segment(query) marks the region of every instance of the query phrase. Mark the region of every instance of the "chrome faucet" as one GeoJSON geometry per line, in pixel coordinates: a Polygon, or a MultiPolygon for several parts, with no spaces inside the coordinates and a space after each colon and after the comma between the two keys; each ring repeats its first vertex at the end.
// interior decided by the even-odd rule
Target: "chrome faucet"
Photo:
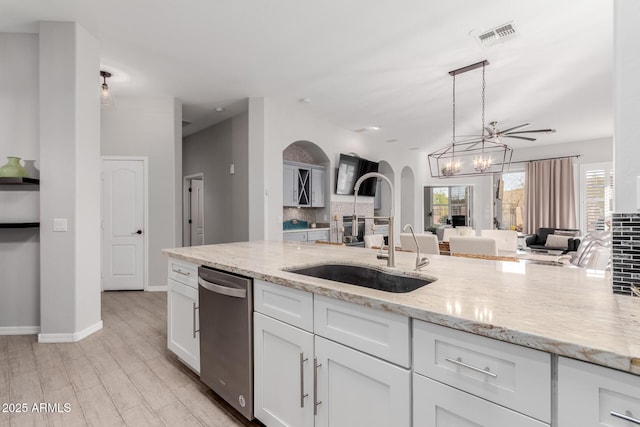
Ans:
{"type": "Polygon", "coordinates": [[[418,242],[412,226],[411,224],[406,224],[403,228],[403,232],[406,232],[408,228],[409,229],[413,237],[416,247],[417,253],[415,265],[415,271],[419,271],[422,267],[429,265],[429,261],[426,257],[420,258],[420,250],[418,242]]]}
{"type": "Polygon", "coordinates": [[[357,196],[360,185],[366,180],[372,178],[380,178],[388,184],[390,189],[390,210],[388,218],[387,216],[389,229],[388,236],[388,250],[387,254],[378,254],[378,259],[387,259],[387,267],[395,267],[395,254],[394,231],[394,192],[393,185],[387,177],[377,172],[370,172],[361,176],[356,182],[354,186],[354,207],[352,225],[352,236],[356,237],[358,234],[357,215],[356,211],[357,207],[357,196]]]}

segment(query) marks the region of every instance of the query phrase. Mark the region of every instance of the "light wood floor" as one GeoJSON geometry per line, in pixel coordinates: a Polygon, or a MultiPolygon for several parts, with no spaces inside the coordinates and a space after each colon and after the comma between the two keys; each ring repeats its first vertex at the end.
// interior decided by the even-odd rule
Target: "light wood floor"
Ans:
{"type": "Polygon", "coordinates": [[[102,298],[103,329],[78,343],[58,344],[38,344],[35,335],[19,336],[0,336],[0,399],[1,411],[13,403],[27,403],[28,413],[0,413],[0,427],[25,425],[34,426],[146,426],[256,426],[243,418],[209,389],[166,348],[166,292],[104,292],[102,298]],[[35,403],[59,404],[60,411],[64,411],[64,403],[70,404],[69,412],[31,412],[35,403]]]}

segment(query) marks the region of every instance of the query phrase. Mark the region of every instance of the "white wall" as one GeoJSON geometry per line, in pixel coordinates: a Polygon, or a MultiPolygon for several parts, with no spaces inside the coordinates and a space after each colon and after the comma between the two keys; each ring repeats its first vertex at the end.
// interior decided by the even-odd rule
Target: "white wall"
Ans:
{"type": "Polygon", "coordinates": [[[249,240],[248,207],[248,114],[244,113],[183,138],[183,176],[204,173],[205,231],[205,244],[210,244],[249,240]],[[230,175],[230,164],[234,164],[235,173],[230,175]]]}
{"type": "Polygon", "coordinates": [[[175,145],[181,145],[181,138],[176,139],[176,110],[179,106],[172,97],[117,97],[117,85],[112,85],[115,97],[115,108],[101,111],[101,155],[106,156],[148,156],[148,182],[149,223],[146,231],[148,238],[148,289],[166,285],[167,279],[166,259],[161,253],[161,249],[179,246],[181,242],[177,241],[181,233],[180,222],[182,205],[177,194],[181,194],[181,179],[175,178],[182,175],[181,166],[176,163],[176,158],[182,156],[175,145]]]}
{"type": "MultiPolygon", "coordinates": [[[[38,35],[31,34],[0,33],[0,94],[0,166],[6,164],[6,156],[16,156],[36,161],[35,166],[39,168],[39,138],[38,35]]],[[[37,333],[40,326],[40,261],[39,228],[31,229],[0,229],[0,270],[2,277],[0,288],[0,333],[37,333]]],[[[20,190],[0,191],[0,222],[39,222],[39,192],[34,189],[28,191],[20,190]]]]}
{"type": "Polygon", "coordinates": [[[41,282],[41,341],[64,341],[77,340],[101,327],[100,312],[100,283],[99,200],[99,100],[96,89],[96,77],[99,72],[99,43],[81,27],[74,23],[54,22],[41,22],[39,29],[39,78],[40,100],[39,105],[41,180],[40,190],[41,282]],[[68,228],[67,232],[53,232],[53,218],[67,219],[68,228]]]}
{"type": "Polygon", "coordinates": [[[615,185],[615,212],[626,213],[636,212],[640,202],[637,198],[637,178],[640,174],[640,121],[638,117],[640,113],[640,81],[638,77],[640,70],[640,9],[640,3],[636,0],[616,0],[614,4],[614,113],[615,157],[614,161],[615,185]]]}
{"type": "MultiPolygon", "coordinates": [[[[250,148],[251,151],[251,131],[254,121],[259,121],[264,117],[264,182],[262,176],[250,176],[250,188],[265,189],[266,201],[263,214],[265,219],[265,234],[260,237],[252,235],[251,239],[263,238],[277,240],[282,239],[282,151],[293,142],[301,140],[310,141],[322,148],[330,160],[329,174],[330,178],[329,194],[332,201],[353,202],[353,197],[333,195],[335,184],[334,172],[340,153],[352,152],[373,161],[385,160],[392,168],[396,177],[394,200],[396,217],[400,218],[401,201],[399,179],[403,167],[408,166],[415,172],[417,168],[417,157],[409,152],[399,152],[395,146],[368,137],[318,120],[305,110],[304,105],[293,105],[275,99],[267,98],[261,103],[255,102],[265,109],[262,117],[258,108],[250,100],[249,109],[250,148]]],[[[415,185],[415,200],[422,200],[421,186],[415,185]]],[[[263,196],[252,192],[250,203],[263,196]]],[[[396,220],[396,236],[400,232],[400,223],[396,220]]],[[[415,220],[422,222],[419,213],[415,220]]],[[[422,227],[421,223],[416,225],[422,227]]]]}

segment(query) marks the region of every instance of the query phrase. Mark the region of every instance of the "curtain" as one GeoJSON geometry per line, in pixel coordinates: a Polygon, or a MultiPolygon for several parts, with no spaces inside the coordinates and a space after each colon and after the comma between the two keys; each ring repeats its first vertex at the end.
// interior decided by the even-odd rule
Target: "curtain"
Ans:
{"type": "Polygon", "coordinates": [[[573,167],[572,158],[562,158],[527,162],[525,169],[525,204],[524,233],[536,233],[539,227],[577,229],[573,167]]]}

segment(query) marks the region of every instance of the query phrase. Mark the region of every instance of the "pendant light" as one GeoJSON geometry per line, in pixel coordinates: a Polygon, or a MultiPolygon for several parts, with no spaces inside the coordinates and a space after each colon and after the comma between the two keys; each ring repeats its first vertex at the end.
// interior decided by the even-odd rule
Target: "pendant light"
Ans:
{"type": "Polygon", "coordinates": [[[100,75],[103,79],[103,82],[101,86],[101,106],[108,107],[113,106],[113,97],[109,91],[109,87],[106,81],[106,79],[111,77],[113,75],[109,72],[100,70],[100,75]]]}
{"type": "Polygon", "coordinates": [[[453,79],[453,97],[452,108],[453,116],[452,120],[453,134],[451,143],[444,147],[428,155],[431,176],[435,178],[447,178],[474,175],[484,175],[503,171],[508,170],[511,161],[512,149],[508,146],[499,142],[485,139],[485,94],[486,90],[485,67],[490,63],[485,60],[449,72],[453,79]],[[482,100],[481,117],[482,125],[480,139],[468,140],[459,142],[456,138],[456,75],[476,69],[482,67],[482,100]]]}

